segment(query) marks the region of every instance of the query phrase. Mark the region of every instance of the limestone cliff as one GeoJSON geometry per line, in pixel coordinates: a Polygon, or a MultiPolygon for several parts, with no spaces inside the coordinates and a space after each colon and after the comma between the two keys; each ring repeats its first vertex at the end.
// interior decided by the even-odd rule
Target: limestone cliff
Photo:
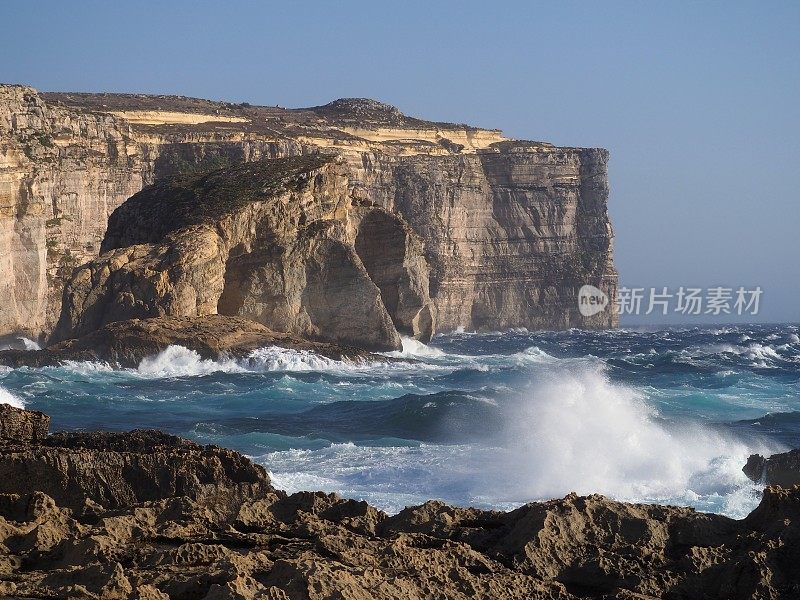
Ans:
{"type": "MultiPolygon", "coordinates": [[[[337,167],[346,181],[351,207],[366,207],[341,235],[358,237],[353,225],[371,210],[382,209],[365,220],[362,239],[353,245],[372,256],[360,260],[379,289],[397,328],[446,330],[462,327],[468,329],[606,327],[617,324],[611,310],[586,319],[577,312],[577,289],[588,282],[614,296],[616,288],[611,229],[607,214],[607,152],[600,149],[560,148],[545,143],[508,140],[500,132],[461,125],[429,122],[405,116],[396,109],[371,100],[347,99],[304,110],[222,103],[179,97],[108,94],[40,94],[28,87],[0,85],[0,334],[19,331],[32,336],[50,335],[60,315],[63,285],[77,266],[97,257],[110,213],[143,187],[171,175],[256,160],[324,153],[338,156],[337,167]],[[407,306],[393,287],[398,277],[381,278],[377,271],[390,272],[399,262],[369,248],[376,235],[389,237],[389,254],[421,243],[421,252],[410,252],[404,260],[418,263],[415,272],[427,265],[431,315],[423,316],[413,298],[407,306]],[[410,323],[425,318],[432,323],[410,323]]],[[[274,309],[263,302],[237,311],[263,314],[274,309]]],[[[241,277],[233,261],[226,277],[241,277]]],[[[223,306],[238,302],[235,296],[225,295],[223,306]]]]}

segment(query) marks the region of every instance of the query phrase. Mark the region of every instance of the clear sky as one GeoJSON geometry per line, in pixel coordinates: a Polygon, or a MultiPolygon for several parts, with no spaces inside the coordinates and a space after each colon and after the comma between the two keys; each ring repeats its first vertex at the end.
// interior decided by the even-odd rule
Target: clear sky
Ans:
{"type": "Polygon", "coordinates": [[[367,96],[391,103],[410,115],[501,128],[509,136],[577,146],[600,146],[610,149],[611,213],[615,229],[617,262],[623,286],[763,287],[760,320],[800,322],[800,2],[473,2],[469,1],[333,2],[160,1],[112,2],[3,0],[0,4],[0,82],[29,84],[41,90],[139,92],[173,94],[292,107],[318,105],[339,97],[367,96]]]}

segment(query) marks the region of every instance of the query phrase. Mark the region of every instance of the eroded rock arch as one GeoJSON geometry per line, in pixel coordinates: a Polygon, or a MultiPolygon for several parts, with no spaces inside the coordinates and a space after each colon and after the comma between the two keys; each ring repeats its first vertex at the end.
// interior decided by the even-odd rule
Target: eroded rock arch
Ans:
{"type": "Polygon", "coordinates": [[[382,300],[397,330],[401,333],[426,341],[432,336],[434,329],[434,317],[429,292],[429,267],[424,255],[424,245],[401,218],[383,209],[373,209],[364,215],[359,224],[355,242],[355,249],[371,279],[380,290],[382,300]]]}

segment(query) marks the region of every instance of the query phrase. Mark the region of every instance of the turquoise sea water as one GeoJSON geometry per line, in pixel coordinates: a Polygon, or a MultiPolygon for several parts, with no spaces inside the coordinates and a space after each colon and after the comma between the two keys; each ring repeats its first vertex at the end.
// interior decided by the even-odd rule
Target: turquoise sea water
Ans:
{"type": "Polygon", "coordinates": [[[174,347],[146,360],[136,369],[121,370],[94,363],[69,363],[56,368],[0,370],[0,399],[50,413],[53,430],[158,428],[199,441],[235,448],[265,465],[280,488],[336,491],[347,497],[364,498],[390,512],[434,497],[456,504],[509,508],[528,501],[577,493],[602,493],[619,499],[681,504],[740,517],[757,505],[760,488],[747,480],[740,470],[750,452],[771,453],[800,445],[800,340],[797,325],[750,326],[542,333],[519,331],[488,334],[459,333],[437,337],[427,346],[408,339],[402,351],[369,363],[337,362],[300,352],[264,347],[241,361],[204,361],[186,349],[174,347]]]}

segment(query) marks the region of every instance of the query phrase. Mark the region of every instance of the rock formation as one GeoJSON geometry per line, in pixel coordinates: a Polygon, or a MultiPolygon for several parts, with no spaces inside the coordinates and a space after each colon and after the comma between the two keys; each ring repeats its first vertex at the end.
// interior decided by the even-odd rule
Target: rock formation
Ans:
{"type": "MultiPolygon", "coordinates": [[[[0,596],[7,598],[212,599],[227,598],[522,598],[545,599],[608,598],[678,598],[695,599],[796,598],[800,592],[800,489],[767,488],[759,508],[741,522],[684,508],[620,503],[596,495],[529,504],[507,513],[454,507],[433,500],[390,517],[366,503],[317,492],[285,493],[271,487],[265,471],[237,453],[210,446],[206,448],[159,432],[137,431],[126,433],[59,433],[45,438],[18,436],[0,439],[0,578],[0,596]]],[[[45,416],[11,408],[3,409],[0,433],[13,430],[5,421],[44,423],[45,416]]]]}
{"type": "MultiPolygon", "coordinates": [[[[508,140],[497,131],[414,119],[385,104],[350,98],[314,108],[293,110],[222,103],[178,97],[107,94],[41,94],[22,86],[0,86],[0,306],[0,335],[13,332],[40,338],[51,334],[61,313],[62,289],[76,267],[97,258],[111,212],[145,186],[173,175],[257,160],[324,153],[338,156],[333,163],[316,167],[324,180],[320,189],[331,189],[337,179],[347,188],[334,191],[341,198],[350,198],[349,230],[337,234],[364,255],[358,258],[379,290],[395,329],[424,333],[464,327],[470,329],[597,327],[614,326],[617,317],[610,310],[585,319],[577,311],[576,297],[579,287],[587,282],[615,295],[616,283],[607,210],[607,151],[599,149],[559,148],[545,143],[508,140]],[[429,307],[419,306],[425,293],[430,297],[429,307]],[[386,240],[387,246],[376,245],[376,235],[386,240]]],[[[170,303],[198,302],[197,315],[212,311],[219,281],[184,281],[182,289],[197,288],[170,303]],[[201,288],[212,283],[208,299],[201,288]]],[[[234,247],[221,249],[231,260],[222,276],[250,287],[262,284],[245,263],[255,258],[234,247]]],[[[263,302],[235,307],[242,299],[232,291],[221,299],[229,314],[262,315],[261,322],[278,318],[275,305],[263,302]]],[[[120,262],[146,262],[160,259],[110,233],[102,250],[116,251],[120,262]]],[[[91,316],[73,332],[84,333],[89,322],[104,323],[116,318],[111,312],[104,317],[91,316]]],[[[299,313],[287,331],[315,330],[299,313]]],[[[197,240],[204,248],[195,258],[202,262],[216,238],[197,240]]],[[[148,306],[129,316],[175,313],[148,306]]],[[[329,242],[308,250],[326,254],[329,242]]],[[[392,332],[379,334],[383,346],[392,332]]]]}
{"type": "Polygon", "coordinates": [[[97,361],[130,368],[139,366],[143,359],[157,354],[172,345],[178,345],[195,352],[204,359],[246,358],[253,350],[269,346],[275,346],[314,353],[335,360],[379,358],[356,348],[302,339],[292,335],[273,331],[249,319],[218,315],[200,317],[165,317],[112,322],[84,336],[62,342],[41,350],[0,350],[0,365],[16,368],[59,365],[67,361],[97,361]]]}
{"type": "Polygon", "coordinates": [[[309,155],[241,164],[204,174],[176,177],[150,187],[129,199],[112,214],[99,258],[76,269],[65,290],[61,317],[53,337],[57,340],[83,335],[111,322],[135,318],[224,314],[248,318],[278,331],[375,350],[392,350],[401,348],[399,331],[428,340],[432,332],[431,302],[428,292],[428,267],[421,244],[400,218],[376,207],[351,206],[346,175],[330,155],[309,155]]]}
{"type": "Polygon", "coordinates": [[[36,411],[30,411],[22,410],[7,404],[0,404],[0,441],[5,441],[25,444],[42,442],[47,438],[50,418],[43,413],[36,411]]]}
{"type": "Polygon", "coordinates": [[[752,480],[756,482],[762,482],[768,485],[776,485],[786,487],[791,487],[795,485],[800,485],[800,449],[795,449],[784,453],[775,454],[767,458],[757,454],[751,455],[743,469],[744,473],[752,480]]]}

